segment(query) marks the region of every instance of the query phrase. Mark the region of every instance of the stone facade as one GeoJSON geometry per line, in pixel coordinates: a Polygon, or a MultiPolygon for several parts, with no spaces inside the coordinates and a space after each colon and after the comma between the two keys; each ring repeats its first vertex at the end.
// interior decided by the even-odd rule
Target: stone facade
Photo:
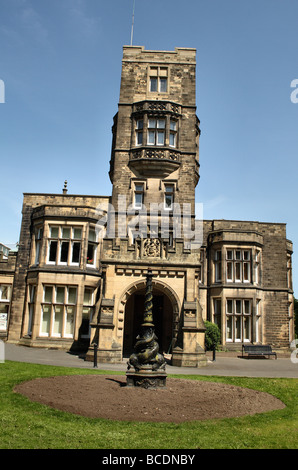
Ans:
{"type": "Polygon", "coordinates": [[[111,197],[67,194],[67,188],[60,194],[25,194],[18,254],[0,262],[0,283],[12,286],[7,330],[2,332],[9,341],[34,346],[86,349],[86,359],[93,360],[93,345],[97,344],[98,360],[102,362],[119,362],[131,353],[143,314],[146,273],[150,267],[153,273],[154,321],[162,352],[171,353],[173,365],[198,366],[206,364],[204,348],[204,319],[217,323],[221,329],[223,346],[237,349],[244,343],[270,344],[275,348],[287,348],[293,337],[294,328],[291,265],[292,243],[286,239],[286,225],[255,222],[216,220],[195,222],[195,189],[199,180],[199,120],[196,115],[195,89],[196,50],[187,48],[177,48],[173,51],[147,51],[142,47],[124,46],[119,104],[112,130],[112,148],[109,175],[114,188],[111,197]],[[196,227],[200,229],[200,237],[196,238],[196,227]]]}

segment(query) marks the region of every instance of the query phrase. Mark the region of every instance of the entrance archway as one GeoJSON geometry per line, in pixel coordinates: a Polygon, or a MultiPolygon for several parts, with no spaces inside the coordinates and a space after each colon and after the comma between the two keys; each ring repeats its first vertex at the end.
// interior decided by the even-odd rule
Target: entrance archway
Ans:
{"type": "MultiPolygon", "coordinates": [[[[173,340],[176,336],[178,322],[179,312],[178,302],[174,294],[167,287],[153,283],[153,319],[160,349],[160,352],[167,353],[170,351],[173,344],[173,340]]],[[[143,282],[138,285],[135,285],[127,291],[124,314],[123,354],[124,357],[128,357],[132,353],[136,342],[136,338],[140,331],[140,327],[143,320],[145,297],[145,286],[143,282]]]]}

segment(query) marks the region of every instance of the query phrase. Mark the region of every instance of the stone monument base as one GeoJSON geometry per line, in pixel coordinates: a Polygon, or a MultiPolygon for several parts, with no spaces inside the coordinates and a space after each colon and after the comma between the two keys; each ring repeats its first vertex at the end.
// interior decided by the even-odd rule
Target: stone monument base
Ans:
{"type": "Polygon", "coordinates": [[[126,371],[127,385],[129,387],[140,387],[148,389],[150,388],[154,389],[159,388],[166,388],[166,381],[167,375],[165,371],[161,370],[154,371],[150,365],[144,365],[141,369],[133,371],[126,371]]]}

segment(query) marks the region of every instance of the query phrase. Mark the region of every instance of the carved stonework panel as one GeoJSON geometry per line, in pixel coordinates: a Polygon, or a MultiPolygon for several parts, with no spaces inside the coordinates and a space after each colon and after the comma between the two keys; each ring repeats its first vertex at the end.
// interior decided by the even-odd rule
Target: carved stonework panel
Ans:
{"type": "Polygon", "coordinates": [[[146,257],[160,257],[161,245],[159,240],[155,238],[148,238],[144,240],[143,249],[143,255],[146,257]]]}

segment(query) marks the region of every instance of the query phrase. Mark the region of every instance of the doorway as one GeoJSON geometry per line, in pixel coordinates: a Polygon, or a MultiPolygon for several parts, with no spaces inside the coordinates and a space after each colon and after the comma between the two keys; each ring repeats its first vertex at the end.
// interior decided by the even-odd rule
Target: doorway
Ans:
{"type": "MultiPolygon", "coordinates": [[[[164,294],[154,288],[153,291],[153,320],[155,327],[155,332],[158,339],[160,353],[167,353],[171,346],[173,335],[173,308],[170,299],[164,294]]],[[[133,351],[137,336],[140,332],[141,325],[143,320],[145,301],[145,288],[136,292],[129,297],[126,303],[125,310],[124,335],[123,338],[123,356],[128,357],[133,351]]]]}

